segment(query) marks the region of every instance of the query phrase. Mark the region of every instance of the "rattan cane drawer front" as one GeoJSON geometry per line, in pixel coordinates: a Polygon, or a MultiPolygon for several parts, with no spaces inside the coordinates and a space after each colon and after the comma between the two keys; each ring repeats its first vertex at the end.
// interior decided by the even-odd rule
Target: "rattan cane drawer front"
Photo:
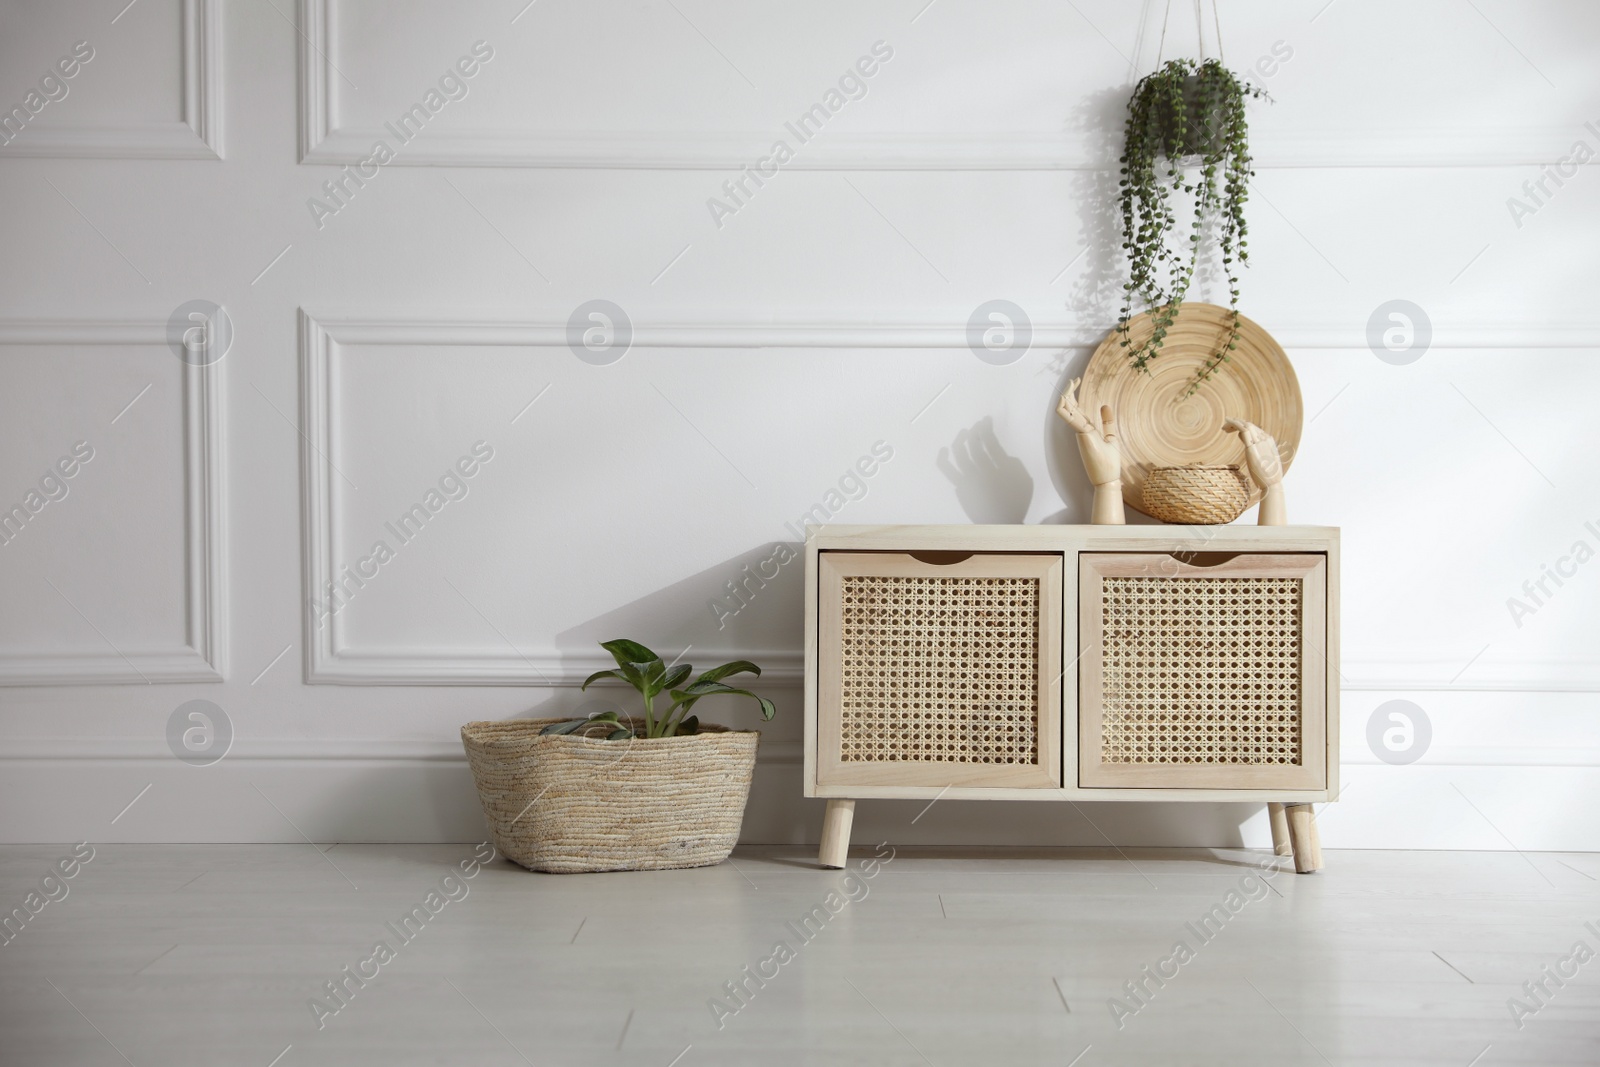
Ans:
{"type": "Polygon", "coordinates": [[[1084,651],[1080,680],[1080,786],[1194,788],[1321,788],[1326,782],[1325,726],[1326,570],[1324,556],[1308,554],[1246,554],[1204,568],[1163,553],[1081,553],[1079,622],[1084,651]]]}
{"type": "Polygon", "coordinates": [[[909,554],[826,552],[820,554],[818,661],[818,781],[820,785],[1058,786],[1060,782],[1060,642],[1062,558],[1059,554],[975,554],[951,563],[929,562],[909,554]]]}

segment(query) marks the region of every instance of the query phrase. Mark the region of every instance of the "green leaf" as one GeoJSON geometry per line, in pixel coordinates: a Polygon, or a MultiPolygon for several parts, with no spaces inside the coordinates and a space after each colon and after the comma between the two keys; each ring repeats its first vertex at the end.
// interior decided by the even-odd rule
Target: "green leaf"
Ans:
{"type": "Polygon", "coordinates": [[[665,675],[657,692],[673,689],[681,685],[683,681],[692,671],[692,666],[688,664],[680,664],[665,675]]]}
{"type": "Polygon", "coordinates": [[[658,655],[641,644],[627,639],[617,639],[599,643],[612,654],[619,667],[634,665],[644,666],[660,659],[658,655]]]}
{"type": "Polygon", "coordinates": [[[604,711],[589,716],[586,721],[591,723],[598,722],[618,722],[618,713],[615,711],[604,711]]]}
{"type": "Polygon", "coordinates": [[[695,735],[698,731],[699,726],[698,717],[691,715],[684,719],[677,727],[675,733],[679,736],[690,736],[695,735]]]}
{"type": "Polygon", "coordinates": [[[708,680],[703,677],[682,690],[673,692],[674,700],[680,700],[684,697],[697,697],[717,693],[726,693],[735,691],[725,683],[713,680],[708,680]]]}
{"type": "Polygon", "coordinates": [[[634,736],[631,730],[625,728],[614,731],[607,736],[608,740],[620,740],[630,738],[634,736]]]}
{"type": "Polygon", "coordinates": [[[714,682],[733,674],[745,672],[760,676],[762,668],[751,662],[742,660],[730,662],[705,671],[696,682],[714,682]]]}
{"type": "Polygon", "coordinates": [[[692,706],[693,702],[704,696],[717,694],[743,695],[757,700],[760,706],[763,719],[770,721],[775,714],[775,706],[771,701],[748,690],[732,687],[720,682],[697,682],[685,690],[675,691],[671,694],[677,703],[692,706]]]}
{"type": "Polygon", "coordinates": [[[540,731],[541,735],[562,735],[569,734],[583,726],[587,725],[589,719],[575,719],[553,724],[544,728],[540,731]]]}
{"type": "Polygon", "coordinates": [[[658,658],[643,666],[643,674],[645,684],[642,691],[647,697],[652,698],[665,688],[665,679],[667,672],[665,664],[658,658]]]}
{"type": "Polygon", "coordinates": [[[617,670],[622,678],[649,700],[664,688],[660,682],[666,671],[666,666],[658,655],[642,644],[626,639],[617,639],[600,643],[610,653],[618,664],[617,670]]]}
{"type": "Polygon", "coordinates": [[[626,664],[617,669],[618,675],[636,690],[641,693],[645,692],[649,684],[644,673],[637,664],[626,664]]]}
{"type": "Polygon", "coordinates": [[[588,686],[599,679],[608,677],[622,680],[626,680],[623,675],[616,670],[602,670],[596,672],[588,677],[581,686],[581,690],[586,690],[588,686]]]}

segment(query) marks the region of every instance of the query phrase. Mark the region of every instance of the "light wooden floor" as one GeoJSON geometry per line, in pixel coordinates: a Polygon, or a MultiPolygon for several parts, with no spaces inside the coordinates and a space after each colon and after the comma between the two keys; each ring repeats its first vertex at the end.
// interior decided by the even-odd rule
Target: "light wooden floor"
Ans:
{"type": "MultiPolygon", "coordinates": [[[[1534,980],[1582,941],[1599,951],[1600,855],[1330,851],[1325,874],[1258,877],[1264,853],[1197,850],[902,851],[867,879],[853,866],[874,852],[858,848],[851,871],[819,872],[808,849],[744,849],[720,868],[641,874],[538,876],[498,861],[460,884],[408,945],[385,925],[420,903],[473,845],[97,846],[95,857],[0,950],[0,1065],[249,1065],[702,1065],[1095,1065],[1600,1064],[1600,957],[1579,967],[1518,1030],[1506,1002],[1534,980]],[[369,957],[380,938],[397,951],[320,1029],[309,1003],[345,967],[369,957]],[[1194,954],[1140,1006],[1123,990],[1183,940],[1194,954]],[[739,1007],[723,988],[770,957],[780,940],[793,951],[739,1007]],[[1191,929],[1214,904],[1224,908],[1207,943],[1191,929]],[[805,941],[791,925],[819,908],[805,941]],[[1117,1025],[1108,1006],[1115,997],[1131,1012],[1117,1025]],[[720,1030],[709,1001],[725,1002],[720,1030]]],[[[19,906],[66,847],[0,847],[0,913],[19,906]]]]}

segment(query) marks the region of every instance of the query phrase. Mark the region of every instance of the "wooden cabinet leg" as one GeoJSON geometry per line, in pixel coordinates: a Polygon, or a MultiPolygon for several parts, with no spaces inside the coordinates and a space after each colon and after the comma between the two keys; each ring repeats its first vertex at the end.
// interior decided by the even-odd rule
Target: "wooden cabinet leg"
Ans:
{"type": "Polygon", "coordinates": [[[1287,806],[1287,817],[1296,869],[1298,873],[1311,873],[1322,869],[1323,865],[1319,837],[1314,816],[1314,807],[1310,804],[1293,804],[1287,806]]]}
{"type": "Polygon", "coordinates": [[[846,866],[855,803],[854,799],[828,799],[826,803],[819,854],[819,865],[825,868],[839,869],[846,866]]]}
{"type": "Polygon", "coordinates": [[[1292,856],[1291,836],[1285,805],[1281,803],[1268,803],[1268,812],[1274,853],[1278,856],[1292,856]]]}

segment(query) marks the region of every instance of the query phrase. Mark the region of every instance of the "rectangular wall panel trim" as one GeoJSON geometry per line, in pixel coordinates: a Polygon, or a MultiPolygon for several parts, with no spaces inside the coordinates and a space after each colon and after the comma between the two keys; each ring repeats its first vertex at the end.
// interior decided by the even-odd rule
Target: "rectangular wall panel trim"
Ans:
{"type": "MultiPolygon", "coordinates": [[[[770,151],[771,133],[665,135],[647,130],[609,134],[554,133],[508,130],[478,133],[431,132],[410,143],[387,165],[551,169],[739,171],[770,151]]],[[[1572,136],[1570,128],[1550,127],[1487,131],[1421,128],[1265,137],[1255,146],[1254,170],[1361,168],[1444,168],[1540,166],[1561,155],[1572,136]]],[[[844,172],[877,171],[1115,171],[1116,160],[1097,156],[1086,139],[1027,135],[919,134],[887,132],[878,134],[832,133],[783,166],[785,170],[844,172]]],[[[387,139],[384,129],[334,129],[327,99],[316,96],[328,78],[320,69],[302,82],[302,163],[351,165],[370,158],[374,142],[387,139]]],[[[303,40],[300,49],[320,67],[326,64],[303,40]]],[[[322,9],[321,0],[303,0],[305,4],[322,9]]]]}
{"type": "MultiPolygon", "coordinates": [[[[320,740],[301,738],[237,738],[226,758],[230,761],[347,761],[357,763],[432,762],[466,762],[459,740],[413,740],[366,738],[320,740]]],[[[81,763],[111,761],[169,763],[173,756],[162,740],[147,738],[87,738],[37,737],[0,741],[0,761],[81,763]]],[[[1600,767],[1600,748],[1573,746],[1552,747],[1516,746],[1513,739],[1481,738],[1472,745],[1433,745],[1420,766],[1553,767],[1600,767]]],[[[761,764],[799,764],[802,760],[803,742],[762,739],[758,759],[761,764]]],[[[1346,748],[1340,758],[1341,766],[1388,766],[1364,748],[1346,748]]]]}
{"type": "Polygon", "coordinates": [[[161,159],[222,159],[222,0],[181,0],[181,115],[181,121],[110,126],[64,126],[31,130],[0,150],[0,160],[10,156],[66,158],[161,159]]]}
{"type": "MultiPolygon", "coordinates": [[[[309,597],[333,577],[329,499],[337,477],[327,463],[338,412],[329,410],[328,374],[338,346],[407,345],[566,347],[566,323],[488,316],[473,318],[317,312],[300,310],[304,619],[306,679],[315,683],[365,685],[576,685],[591,672],[614,665],[602,655],[572,657],[553,648],[523,648],[521,656],[503,647],[452,651],[421,649],[353,652],[336,648],[332,626],[318,633],[309,597]]],[[[886,323],[817,318],[759,323],[739,320],[634,322],[634,348],[966,348],[966,322],[886,323]]],[[[1345,663],[1339,685],[1346,691],[1460,691],[1600,692],[1600,660],[1543,663],[1475,663],[1463,674],[1460,663],[1415,660],[1375,661],[1350,660],[1345,663]]],[[[764,681],[797,682],[804,676],[801,647],[768,650],[712,649],[700,653],[708,657],[753,658],[765,666],[764,681]]],[[[1290,328],[1280,335],[1287,347],[1363,348],[1366,342],[1330,328],[1290,328]]],[[[1086,348],[1085,329],[1074,323],[1036,325],[1034,345],[1086,348]]],[[[1560,325],[1547,347],[1577,346],[1582,327],[1560,325]]],[[[1595,344],[1591,333],[1583,347],[1595,344]]]]}
{"type": "MultiPolygon", "coordinates": [[[[315,684],[380,685],[500,685],[575,686],[595,671],[614,667],[614,662],[600,650],[575,655],[552,646],[510,646],[506,643],[476,648],[356,650],[345,647],[336,625],[318,626],[312,599],[334,579],[333,527],[339,478],[329,462],[338,436],[338,415],[330,387],[342,346],[397,344],[565,345],[565,333],[510,325],[487,331],[437,322],[399,323],[352,328],[300,311],[303,598],[302,607],[306,681],[315,684]]],[[[697,649],[696,656],[712,661],[751,658],[763,664],[763,682],[795,684],[803,676],[799,650],[697,649]]]]}
{"type": "MultiPolygon", "coordinates": [[[[720,133],[631,130],[583,133],[512,129],[461,133],[435,131],[408,144],[390,165],[567,169],[696,170],[737,172],[768,152],[774,138],[770,129],[720,133]]],[[[1574,131],[1564,126],[1413,126],[1275,131],[1252,144],[1254,169],[1327,168],[1538,166],[1558,157],[1570,145],[1574,131]]],[[[789,170],[836,171],[908,170],[933,171],[1115,170],[1117,164],[1089,131],[1056,135],[967,131],[953,133],[859,132],[831,131],[783,166],[789,170]]],[[[333,31],[336,0],[299,0],[300,153],[302,163],[341,165],[363,162],[384,130],[340,128],[338,113],[337,39],[333,31]]]]}
{"type": "MultiPolygon", "coordinates": [[[[0,685],[49,686],[170,682],[217,682],[226,678],[226,600],[224,439],[222,427],[222,360],[203,367],[182,363],[182,399],[184,510],[184,627],[187,641],[181,646],[120,652],[104,644],[22,653],[0,650],[0,685]]],[[[159,347],[168,359],[165,320],[110,322],[0,322],[0,357],[8,345],[64,346],[105,345],[159,347]]]]}
{"type": "MultiPolygon", "coordinates": [[[[632,321],[633,348],[930,348],[964,349],[969,347],[967,320],[899,319],[887,314],[870,320],[798,315],[780,321],[735,318],[632,321]]],[[[512,345],[562,348],[568,343],[567,322],[486,316],[462,317],[339,313],[312,309],[308,312],[347,343],[389,344],[512,345]]],[[[1432,323],[1431,350],[1502,349],[1523,352],[1533,349],[1600,349],[1600,323],[1579,319],[1533,323],[1442,321],[1432,323]]],[[[1368,351],[1366,323],[1307,320],[1299,322],[1264,322],[1284,348],[1368,351]]],[[[1044,349],[1093,349],[1106,338],[1109,328],[1073,321],[1033,321],[1030,347],[1044,349]]]]}

